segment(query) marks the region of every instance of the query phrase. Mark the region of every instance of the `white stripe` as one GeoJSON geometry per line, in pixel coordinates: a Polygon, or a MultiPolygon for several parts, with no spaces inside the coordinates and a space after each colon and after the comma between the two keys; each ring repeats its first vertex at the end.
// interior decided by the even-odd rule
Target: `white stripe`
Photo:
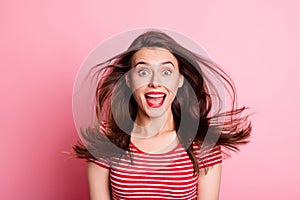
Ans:
{"type": "Polygon", "coordinates": [[[211,162],[205,162],[205,164],[201,164],[198,166],[203,167],[210,165],[214,163],[218,163],[217,162],[222,160],[220,159],[218,159],[220,160],[216,160],[211,162]]]}
{"type": "MultiPolygon", "coordinates": [[[[190,183],[183,185],[173,185],[169,183],[161,184],[163,183],[151,183],[151,185],[148,185],[152,187],[156,186],[160,186],[164,187],[164,186],[177,188],[180,187],[186,187],[195,186],[197,182],[197,177],[195,177],[192,179],[188,181],[192,183],[190,183]]],[[[119,184],[117,185],[133,186],[147,186],[147,183],[129,183],[119,182],[116,180],[112,180],[111,178],[112,183],[119,184]]],[[[140,179],[139,179],[135,179],[133,180],[140,181],[140,179]]],[[[174,182],[174,180],[170,181],[173,182],[174,182]]],[[[152,178],[151,181],[153,182],[152,178]]],[[[182,182],[184,181],[179,181],[182,182]]]]}
{"type": "MultiPolygon", "coordinates": [[[[138,194],[140,195],[145,194],[149,195],[149,196],[153,194],[157,195],[159,191],[165,191],[174,192],[174,190],[162,189],[152,188],[148,190],[155,190],[158,192],[138,192],[139,189],[133,190],[132,190],[129,192],[122,192],[118,190],[118,194],[123,194],[127,195],[127,194],[131,195],[134,194],[138,194]]],[[[182,190],[175,190],[179,192],[174,193],[167,193],[169,197],[170,196],[175,196],[177,197],[189,195],[195,192],[195,188],[192,188],[192,191],[182,190]],[[184,194],[178,194],[178,193],[182,193],[184,194]],[[182,192],[186,192],[188,193],[184,193],[182,192]]],[[[142,188],[144,189],[140,189],[143,190],[147,190],[147,188],[142,188]]],[[[121,188],[117,187],[115,188],[119,189],[121,188]]],[[[128,189],[127,187],[126,189],[128,189]]]]}
{"type": "MultiPolygon", "coordinates": [[[[149,178],[151,179],[147,178],[149,179],[145,178],[125,178],[116,176],[111,174],[111,177],[115,178],[116,180],[120,179],[121,180],[134,181],[138,180],[139,181],[152,182],[156,181],[154,182],[164,182],[173,183],[175,181],[177,180],[172,179],[174,180],[168,179],[170,180],[166,179],[154,179],[156,180],[149,178]]],[[[193,177],[193,178],[185,180],[181,180],[179,181],[183,183],[187,182],[190,182],[191,180],[194,181],[192,180],[197,179],[197,177],[193,177]]]]}
{"type": "MultiPolygon", "coordinates": [[[[133,172],[137,172],[137,173],[141,172],[143,173],[154,172],[163,174],[174,173],[175,171],[175,169],[181,169],[179,168],[174,168],[170,169],[170,167],[168,170],[164,167],[163,166],[160,168],[153,168],[152,170],[147,168],[147,169],[141,167],[139,167],[143,169],[134,169],[122,167],[115,168],[112,170],[117,171],[124,171],[128,173],[133,172]],[[162,169],[166,169],[167,170],[160,170],[162,169]]],[[[176,170],[176,173],[182,173],[193,172],[194,169],[190,167],[189,165],[190,169],[178,170],[176,170]]]]}
{"type": "Polygon", "coordinates": [[[155,158],[158,159],[167,158],[169,159],[171,157],[175,157],[172,159],[178,158],[183,155],[185,155],[188,153],[185,151],[184,150],[170,155],[171,154],[164,155],[156,154],[158,155],[152,154],[150,154],[138,152],[133,150],[132,152],[133,156],[135,155],[139,157],[141,157],[150,158],[148,157],[155,159],[155,158]]]}
{"type": "MultiPolygon", "coordinates": [[[[112,162],[112,165],[117,166],[124,166],[129,167],[134,166],[132,167],[149,168],[155,168],[164,166],[175,165],[179,165],[186,164],[182,166],[185,167],[193,166],[192,165],[190,160],[189,160],[177,162],[170,162],[160,163],[156,163],[146,162],[148,161],[143,162],[135,161],[134,159],[133,164],[132,166],[131,163],[125,163],[119,162],[119,163],[115,161],[112,162]]],[[[180,168],[180,166],[176,166],[179,168],[180,168]]]]}
{"type": "MultiPolygon", "coordinates": [[[[203,161],[204,162],[211,160],[217,159],[218,160],[222,160],[222,157],[219,155],[214,155],[214,156],[207,158],[203,158],[202,157],[203,161]]],[[[201,158],[200,158],[200,159],[201,159],[201,158]]]]}
{"type": "MultiPolygon", "coordinates": [[[[155,196],[135,196],[131,198],[138,198],[143,199],[147,198],[151,198],[155,199],[153,198],[162,199],[166,199],[166,197],[164,196],[160,196],[160,194],[156,193],[155,196]]],[[[114,200],[117,199],[124,198],[129,199],[132,197],[123,196],[123,195],[121,196],[114,193],[116,192],[113,192],[112,195],[114,200]]],[[[185,199],[189,199],[194,198],[192,199],[196,198],[196,190],[194,193],[189,195],[189,196],[183,198],[185,199]]],[[[168,197],[168,199],[172,199],[177,200],[179,199],[176,197],[168,197]]]]}
{"type": "MultiPolygon", "coordinates": [[[[119,174],[124,176],[125,175],[135,177],[142,177],[140,176],[147,177],[160,177],[163,175],[159,174],[155,175],[156,174],[151,175],[145,174],[140,175],[142,174],[129,174],[118,171],[114,171],[115,174],[119,174]]],[[[176,175],[176,177],[181,178],[186,178],[191,176],[191,174],[187,174],[185,175],[176,175]]]]}
{"type": "MultiPolygon", "coordinates": [[[[116,189],[118,189],[119,193],[121,193],[128,194],[133,192],[140,193],[137,191],[143,190],[154,191],[152,190],[161,191],[174,192],[174,190],[173,189],[157,188],[151,187],[153,185],[149,185],[150,187],[147,187],[147,185],[143,185],[146,187],[140,188],[126,188],[126,191],[122,192],[120,191],[124,190],[124,188],[114,185],[112,186],[116,189]]],[[[191,190],[195,190],[195,187],[191,187],[193,188],[183,189],[176,188],[178,189],[176,189],[176,193],[191,192],[191,190]]],[[[187,194],[182,194],[185,195],[187,194]]]]}

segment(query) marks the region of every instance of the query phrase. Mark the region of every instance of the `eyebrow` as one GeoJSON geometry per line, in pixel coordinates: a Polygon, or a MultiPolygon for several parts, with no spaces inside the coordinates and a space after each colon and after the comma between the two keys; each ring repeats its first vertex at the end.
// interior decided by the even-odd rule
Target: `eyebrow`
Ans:
{"type": "MultiPolygon", "coordinates": [[[[151,64],[143,61],[140,61],[133,66],[134,67],[135,67],[140,64],[145,64],[143,65],[151,66],[151,64]]],[[[161,63],[158,65],[163,65],[170,64],[175,68],[174,64],[170,61],[166,61],[161,63]]]]}

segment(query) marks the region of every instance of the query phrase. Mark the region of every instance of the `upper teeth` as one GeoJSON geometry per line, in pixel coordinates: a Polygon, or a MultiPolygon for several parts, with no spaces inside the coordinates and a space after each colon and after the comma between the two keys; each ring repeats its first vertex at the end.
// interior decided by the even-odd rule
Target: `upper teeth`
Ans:
{"type": "Polygon", "coordinates": [[[164,96],[164,94],[147,94],[148,97],[155,98],[159,98],[164,96]]]}

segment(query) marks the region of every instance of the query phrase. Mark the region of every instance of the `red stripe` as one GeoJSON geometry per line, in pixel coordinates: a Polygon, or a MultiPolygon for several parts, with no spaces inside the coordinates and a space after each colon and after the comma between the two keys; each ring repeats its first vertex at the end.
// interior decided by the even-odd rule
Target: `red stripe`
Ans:
{"type": "MultiPolygon", "coordinates": [[[[198,177],[194,176],[192,163],[182,145],[178,145],[175,149],[167,153],[159,154],[152,154],[143,152],[133,145],[131,145],[131,150],[133,154],[133,165],[130,159],[123,157],[120,159],[116,157],[109,160],[101,159],[92,161],[98,165],[107,169],[110,169],[110,176],[112,192],[112,199],[125,199],[130,197],[130,199],[183,199],[197,199],[197,187],[198,177]]],[[[194,148],[196,153],[196,157],[199,163],[200,170],[204,167],[209,167],[222,162],[222,156],[220,147],[214,147],[210,149],[201,149],[194,143],[194,148]]],[[[101,123],[101,130],[105,134],[108,127],[106,123],[101,123]]]]}

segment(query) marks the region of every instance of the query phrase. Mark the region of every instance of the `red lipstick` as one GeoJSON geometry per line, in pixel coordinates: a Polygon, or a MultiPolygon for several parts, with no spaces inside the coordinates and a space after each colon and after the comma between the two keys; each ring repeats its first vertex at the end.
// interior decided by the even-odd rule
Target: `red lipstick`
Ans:
{"type": "Polygon", "coordinates": [[[145,94],[146,101],[148,105],[149,106],[153,108],[158,108],[162,106],[164,102],[166,95],[166,94],[162,92],[152,91],[145,94]]]}

